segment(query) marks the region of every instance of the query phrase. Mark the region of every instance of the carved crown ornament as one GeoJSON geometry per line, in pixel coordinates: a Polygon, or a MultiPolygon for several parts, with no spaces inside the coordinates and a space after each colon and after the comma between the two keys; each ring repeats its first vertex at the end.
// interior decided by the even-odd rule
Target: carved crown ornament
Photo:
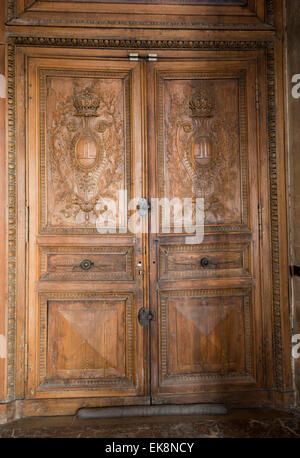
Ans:
{"type": "MultiPolygon", "coordinates": [[[[204,89],[200,89],[191,95],[188,106],[188,112],[191,122],[184,123],[182,127],[185,135],[182,139],[184,148],[184,162],[190,176],[197,180],[196,188],[206,189],[205,194],[208,192],[207,183],[202,174],[209,174],[212,180],[214,177],[213,169],[218,174],[221,157],[220,153],[216,158],[216,146],[218,142],[217,130],[212,128],[212,120],[214,116],[215,103],[213,95],[204,89]],[[206,172],[203,168],[207,169],[206,172]]],[[[177,147],[180,147],[180,141],[177,147]]]]}
{"type": "MultiPolygon", "coordinates": [[[[83,171],[93,169],[99,160],[100,146],[96,136],[93,133],[88,118],[93,117],[98,117],[99,115],[97,111],[100,106],[100,98],[89,86],[81,91],[74,95],[73,104],[76,111],[75,116],[83,118],[83,123],[81,129],[74,129],[75,136],[72,139],[72,149],[74,156],[74,168],[81,168],[83,171]]],[[[90,209],[91,205],[85,205],[81,208],[90,209]]],[[[79,201],[77,197],[75,201],[79,201]]]]}
{"type": "Polygon", "coordinates": [[[214,114],[214,105],[213,101],[209,99],[207,92],[203,90],[201,90],[198,94],[194,95],[191,99],[189,103],[190,116],[193,118],[199,118],[212,117],[214,114]]]}
{"type": "Polygon", "coordinates": [[[97,111],[100,105],[100,99],[97,94],[93,93],[90,88],[85,88],[83,92],[75,96],[74,101],[74,106],[76,110],[76,115],[81,116],[88,117],[93,116],[97,117],[98,115],[97,111]]]}
{"type": "MultiPolygon", "coordinates": [[[[210,167],[212,173],[213,168],[218,171],[217,163],[214,159],[214,155],[215,149],[214,142],[216,139],[212,131],[209,119],[214,117],[214,113],[215,103],[212,96],[206,90],[202,89],[192,95],[189,102],[189,115],[192,119],[192,123],[186,123],[183,125],[183,129],[186,134],[192,133],[186,140],[187,151],[185,151],[184,157],[184,161],[189,174],[195,177],[195,172],[199,181],[204,172],[205,171],[199,169],[210,167]]],[[[203,183],[203,187],[205,188],[207,183],[203,183]]]]}

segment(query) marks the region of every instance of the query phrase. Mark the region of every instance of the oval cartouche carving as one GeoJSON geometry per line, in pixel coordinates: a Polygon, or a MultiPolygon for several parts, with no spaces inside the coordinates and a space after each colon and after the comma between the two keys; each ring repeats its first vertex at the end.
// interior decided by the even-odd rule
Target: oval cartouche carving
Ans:
{"type": "Polygon", "coordinates": [[[204,166],[208,165],[211,161],[212,157],[212,145],[210,139],[207,137],[199,137],[196,142],[192,144],[192,156],[196,164],[200,166],[204,166]]]}
{"type": "Polygon", "coordinates": [[[75,149],[75,155],[78,165],[84,168],[92,168],[95,164],[97,160],[98,153],[97,152],[97,145],[95,140],[90,136],[84,136],[79,139],[76,144],[75,149]]]}

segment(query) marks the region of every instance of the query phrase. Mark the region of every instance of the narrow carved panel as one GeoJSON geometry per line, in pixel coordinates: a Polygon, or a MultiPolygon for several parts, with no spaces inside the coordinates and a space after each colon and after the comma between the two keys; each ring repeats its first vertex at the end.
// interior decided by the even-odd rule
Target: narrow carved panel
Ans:
{"type": "MultiPolygon", "coordinates": [[[[183,4],[192,5],[229,5],[241,5],[243,6],[248,4],[248,0],[126,0],[121,2],[121,0],[105,0],[89,0],[90,3],[116,3],[133,4],[131,3],[138,4],[155,4],[162,5],[167,4],[173,5],[177,4],[181,5],[183,4]]],[[[73,2],[71,3],[78,2],[82,2],[82,0],[54,0],[54,2],[73,2]]],[[[50,0],[39,0],[45,2],[50,0]]]]}
{"type": "Polygon", "coordinates": [[[74,386],[121,385],[132,385],[134,381],[134,364],[133,319],[132,300],[131,296],[104,295],[77,293],[54,293],[41,297],[40,304],[41,309],[40,338],[40,389],[62,384],[66,387],[74,386]]]}
{"type": "Polygon", "coordinates": [[[175,291],[167,293],[161,293],[160,341],[161,363],[160,371],[162,384],[171,384],[196,383],[207,380],[253,380],[252,355],[253,350],[251,326],[251,291],[247,289],[225,289],[223,290],[175,291]]]}
{"type": "Polygon", "coordinates": [[[170,198],[204,198],[206,232],[211,229],[219,231],[238,230],[246,230],[248,222],[247,151],[245,92],[245,76],[243,72],[235,75],[225,74],[174,74],[168,73],[159,73],[159,131],[158,140],[160,168],[159,187],[160,196],[170,198]]]}
{"type": "Polygon", "coordinates": [[[188,245],[178,245],[160,246],[159,251],[159,278],[163,280],[169,279],[186,278],[213,277],[250,277],[250,259],[249,255],[250,249],[250,244],[246,243],[242,244],[233,243],[229,244],[216,243],[214,244],[188,245]]]}
{"type": "Polygon", "coordinates": [[[41,280],[64,280],[68,281],[89,280],[133,280],[133,247],[117,247],[90,247],[85,248],[77,247],[43,247],[40,249],[41,257],[41,280]]]}
{"type": "Polygon", "coordinates": [[[8,0],[8,19],[10,24],[29,25],[46,25],[54,27],[59,25],[117,27],[131,27],[142,26],[146,28],[152,28],[156,26],[178,28],[206,28],[217,24],[218,28],[226,29],[234,27],[254,27],[265,28],[264,21],[272,25],[273,11],[273,0],[124,0],[32,0],[8,0]]]}
{"type": "Polygon", "coordinates": [[[103,208],[100,203],[102,198],[116,198],[118,190],[128,190],[130,196],[130,179],[131,175],[130,152],[131,143],[130,136],[130,80],[128,73],[90,72],[50,70],[40,70],[40,167],[41,197],[40,195],[41,233],[52,233],[96,232],[96,220],[103,208]]]}

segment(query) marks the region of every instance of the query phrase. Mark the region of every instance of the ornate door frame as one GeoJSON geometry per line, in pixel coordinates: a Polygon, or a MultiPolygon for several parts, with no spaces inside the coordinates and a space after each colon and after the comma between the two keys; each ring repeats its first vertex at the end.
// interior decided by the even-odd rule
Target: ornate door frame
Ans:
{"type": "Polygon", "coordinates": [[[257,86],[257,104],[261,97],[268,101],[265,114],[267,124],[267,135],[265,139],[268,155],[263,166],[268,167],[269,179],[267,218],[263,221],[263,229],[267,241],[272,247],[272,270],[270,278],[267,272],[264,282],[266,288],[269,281],[272,286],[272,312],[267,318],[272,321],[273,381],[267,384],[272,402],[287,403],[291,400],[291,385],[290,336],[287,277],[288,273],[287,250],[285,183],[285,161],[281,117],[283,110],[282,97],[282,75],[277,63],[280,59],[280,51],[273,37],[262,40],[234,40],[230,41],[218,40],[140,40],[130,39],[126,40],[98,38],[94,39],[89,38],[51,37],[45,36],[10,36],[8,43],[8,318],[7,371],[7,402],[23,398],[26,364],[26,349],[24,345],[24,323],[25,280],[23,274],[26,266],[25,249],[26,234],[24,197],[20,188],[25,173],[24,140],[24,131],[21,127],[24,120],[20,106],[24,82],[26,59],[33,47],[37,47],[44,52],[62,47],[67,50],[105,49],[109,52],[118,50],[125,55],[128,50],[154,52],[161,50],[172,50],[187,49],[191,51],[214,52],[227,51],[249,53],[257,60],[262,59],[260,66],[262,78],[266,81],[264,87],[257,86]]]}

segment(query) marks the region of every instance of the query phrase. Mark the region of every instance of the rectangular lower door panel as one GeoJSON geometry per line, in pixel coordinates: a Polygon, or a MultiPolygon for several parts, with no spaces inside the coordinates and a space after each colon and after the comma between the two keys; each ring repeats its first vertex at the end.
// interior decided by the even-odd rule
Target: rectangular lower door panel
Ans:
{"type": "Polygon", "coordinates": [[[62,293],[48,293],[40,296],[40,319],[39,342],[39,379],[38,390],[60,389],[65,390],[88,387],[94,390],[107,387],[113,387],[130,391],[134,390],[136,382],[135,359],[135,346],[134,338],[136,334],[135,307],[133,295],[111,294],[103,295],[95,293],[86,294],[62,293]]]}
{"type": "Polygon", "coordinates": [[[180,291],[160,292],[159,341],[160,360],[159,369],[159,392],[193,393],[201,391],[206,386],[220,384],[224,386],[236,382],[244,384],[252,384],[255,380],[253,362],[253,336],[251,326],[251,318],[252,314],[250,289],[235,289],[227,290],[214,290],[180,291]]]}

